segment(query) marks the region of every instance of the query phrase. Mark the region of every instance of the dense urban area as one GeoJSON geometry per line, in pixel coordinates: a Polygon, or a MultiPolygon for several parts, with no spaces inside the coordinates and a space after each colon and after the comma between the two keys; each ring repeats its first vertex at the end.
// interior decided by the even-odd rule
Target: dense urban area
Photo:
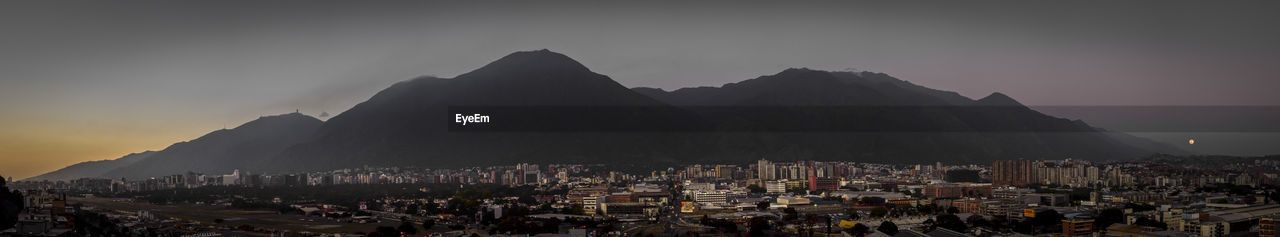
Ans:
{"type": "Polygon", "coordinates": [[[488,236],[492,235],[585,236],[1180,236],[1276,236],[1274,221],[1280,216],[1275,186],[1280,180],[1280,160],[1267,158],[1153,157],[1134,161],[1092,162],[1077,160],[1002,160],[980,165],[917,164],[904,165],[845,162],[760,160],[752,164],[721,165],[699,164],[645,172],[627,171],[606,165],[542,164],[446,169],[402,167],[366,167],[294,174],[257,174],[236,170],[226,174],[186,173],[138,180],[89,178],[67,181],[8,181],[0,192],[20,210],[16,218],[0,219],[0,226],[13,225],[0,235],[29,236],[488,236]]]}

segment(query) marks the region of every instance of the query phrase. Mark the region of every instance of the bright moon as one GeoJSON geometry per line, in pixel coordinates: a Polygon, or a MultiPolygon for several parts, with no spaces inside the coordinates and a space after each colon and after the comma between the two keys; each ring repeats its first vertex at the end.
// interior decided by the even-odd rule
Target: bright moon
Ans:
{"type": "Polygon", "coordinates": [[[1190,139],[1189,141],[1188,139],[1188,144],[1195,144],[1195,140],[1194,139],[1190,139]]]}

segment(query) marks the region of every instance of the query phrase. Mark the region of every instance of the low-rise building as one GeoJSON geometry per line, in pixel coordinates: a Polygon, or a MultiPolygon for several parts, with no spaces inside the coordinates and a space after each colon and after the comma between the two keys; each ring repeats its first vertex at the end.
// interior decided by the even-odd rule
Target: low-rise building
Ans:
{"type": "Polygon", "coordinates": [[[1074,217],[1062,220],[1063,236],[1084,236],[1091,235],[1094,229],[1095,220],[1091,217],[1079,216],[1074,217]]]}

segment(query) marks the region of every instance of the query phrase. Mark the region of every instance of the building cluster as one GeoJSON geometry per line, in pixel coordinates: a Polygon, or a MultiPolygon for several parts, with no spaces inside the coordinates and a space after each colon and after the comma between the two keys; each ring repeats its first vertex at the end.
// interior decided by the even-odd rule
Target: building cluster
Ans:
{"type": "MultiPolygon", "coordinates": [[[[283,186],[312,186],[358,184],[418,184],[441,183],[472,184],[500,184],[510,186],[539,185],[570,180],[573,177],[592,170],[586,165],[548,165],[541,169],[535,164],[521,164],[513,166],[499,166],[456,169],[419,169],[394,167],[386,168],[372,167],[352,168],[318,172],[278,174],[256,174],[239,170],[233,170],[226,174],[203,174],[194,172],[142,179],[126,179],[84,178],[66,181],[23,181],[12,184],[22,189],[57,190],[70,190],[83,192],[106,193],[141,192],[174,189],[187,189],[212,186],[272,187],[283,186]]],[[[633,179],[631,175],[611,171],[608,176],[598,178],[602,181],[633,179]]]]}
{"type": "MultiPolygon", "coordinates": [[[[83,179],[65,182],[18,182],[15,186],[39,190],[74,191],[78,193],[115,193],[218,186],[273,187],[378,184],[489,184],[557,191],[526,197],[487,197],[476,201],[481,208],[474,213],[441,213],[438,209],[460,205],[456,197],[371,197],[352,208],[315,204],[299,204],[305,215],[344,216],[343,221],[439,220],[464,229],[489,228],[505,215],[526,215],[536,218],[581,219],[617,223],[633,230],[666,229],[671,226],[706,227],[692,222],[722,220],[745,229],[756,219],[766,218],[774,231],[789,235],[827,231],[851,233],[859,225],[873,230],[862,234],[891,236],[939,232],[945,234],[982,236],[1022,234],[1080,236],[1207,236],[1276,235],[1274,222],[1280,219],[1275,186],[1280,180],[1280,163],[1266,160],[1213,167],[1152,161],[1094,162],[1075,160],[1000,160],[986,165],[907,165],[812,161],[773,161],[762,159],[750,164],[695,164],[633,174],[598,165],[536,164],[449,169],[391,168],[366,167],[317,172],[268,175],[237,171],[212,175],[193,173],[137,180],[83,179]],[[895,234],[877,232],[875,228],[889,221],[904,231],[895,234]],[[942,222],[947,215],[959,216],[960,225],[942,222]],[[815,218],[840,224],[822,229],[815,218]]],[[[42,220],[55,230],[66,216],[66,198],[48,192],[27,196],[35,209],[28,210],[29,227],[42,220]]],[[[640,235],[612,229],[609,234],[640,235]]]]}
{"type": "Polygon", "coordinates": [[[1126,188],[1149,187],[1202,187],[1223,184],[1257,187],[1261,185],[1280,185],[1280,172],[1275,171],[1275,162],[1268,160],[1260,160],[1252,164],[1232,164],[1221,167],[1197,167],[1190,165],[1177,165],[1160,162],[1113,162],[1106,164],[1096,165],[1090,162],[1068,160],[1054,161],[1033,161],[1020,159],[995,161],[990,170],[990,176],[994,185],[1001,186],[1019,186],[1038,185],[1068,187],[1109,187],[1126,188]]]}

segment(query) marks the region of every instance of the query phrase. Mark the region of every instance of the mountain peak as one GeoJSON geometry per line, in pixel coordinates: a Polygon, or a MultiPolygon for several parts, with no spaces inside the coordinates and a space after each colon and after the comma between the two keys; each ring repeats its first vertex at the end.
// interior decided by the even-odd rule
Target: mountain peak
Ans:
{"type": "Polygon", "coordinates": [[[993,93],[981,99],[977,100],[977,104],[981,105],[1004,106],[1021,106],[1023,105],[1012,98],[1002,93],[998,92],[993,92],[993,93]]]}
{"type": "Polygon", "coordinates": [[[297,112],[288,113],[275,115],[260,116],[259,120],[294,120],[301,119],[306,120],[315,119],[314,117],[297,112]]]}
{"type": "Polygon", "coordinates": [[[296,112],[281,114],[277,115],[261,116],[257,119],[243,124],[237,127],[238,128],[279,126],[298,123],[322,123],[320,120],[313,117],[296,112]]]}
{"type": "Polygon", "coordinates": [[[776,74],[760,78],[769,78],[774,81],[785,81],[786,83],[810,85],[816,83],[835,83],[839,80],[827,71],[817,70],[806,68],[788,68],[776,74]]]}
{"type": "Polygon", "coordinates": [[[484,66],[474,71],[475,72],[493,71],[516,72],[557,71],[565,70],[576,71],[590,71],[586,67],[577,61],[563,54],[544,49],[539,50],[514,52],[484,66]]]}
{"type": "Polygon", "coordinates": [[[797,75],[813,73],[828,73],[830,72],[820,70],[816,70],[808,68],[800,67],[802,68],[789,68],[782,71],[776,74],[777,75],[797,75]]]}

